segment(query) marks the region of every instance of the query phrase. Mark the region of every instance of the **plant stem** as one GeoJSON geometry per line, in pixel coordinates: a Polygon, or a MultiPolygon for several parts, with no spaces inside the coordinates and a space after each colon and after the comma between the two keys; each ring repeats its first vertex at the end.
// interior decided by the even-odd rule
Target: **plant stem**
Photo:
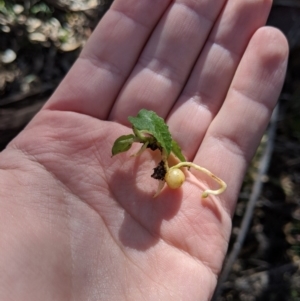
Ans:
{"type": "Polygon", "coordinates": [[[141,155],[146,149],[149,143],[147,140],[142,146],[138,152],[134,154],[131,155],[131,157],[135,157],[141,155]]]}

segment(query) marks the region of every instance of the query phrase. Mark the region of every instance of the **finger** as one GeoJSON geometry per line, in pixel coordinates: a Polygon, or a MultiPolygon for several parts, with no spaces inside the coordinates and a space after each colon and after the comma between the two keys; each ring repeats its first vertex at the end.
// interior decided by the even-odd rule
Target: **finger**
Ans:
{"type": "Polygon", "coordinates": [[[223,11],[213,29],[186,86],[177,102],[172,110],[168,119],[168,123],[175,139],[179,142],[185,152],[185,155],[191,160],[199,147],[209,125],[221,106],[223,102],[237,67],[251,37],[258,28],[264,25],[267,19],[271,5],[271,1],[259,0],[247,0],[243,1],[229,1],[223,11]]]}
{"type": "Polygon", "coordinates": [[[115,0],[110,9],[103,18],[91,36],[78,59],[59,87],[44,108],[50,109],[74,111],[104,119],[106,118],[114,101],[135,63],[148,38],[159,19],[171,0],[129,0],[125,1],[121,0],[115,0]]]}
{"type": "Polygon", "coordinates": [[[265,27],[260,29],[255,33],[248,46],[235,75],[224,104],[209,128],[201,146],[195,158],[195,162],[209,169],[227,183],[228,187],[225,193],[221,195],[225,208],[232,214],[235,204],[235,200],[242,182],[246,168],[256,149],[266,128],[282,87],[286,69],[288,53],[288,46],[285,38],[280,31],[274,28],[265,27]]]}
{"type": "Polygon", "coordinates": [[[204,0],[197,1],[191,0],[176,0],[169,8],[166,12],[153,33],[149,41],[141,55],[137,64],[133,71],[113,108],[110,119],[116,120],[122,123],[127,123],[127,115],[135,115],[142,107],[156,111],[160,116],[165,117],[181,91],[210,31],[214,22],[218,15],[224,3],[224,0],[214,0],[216,1],[204,0]]]}

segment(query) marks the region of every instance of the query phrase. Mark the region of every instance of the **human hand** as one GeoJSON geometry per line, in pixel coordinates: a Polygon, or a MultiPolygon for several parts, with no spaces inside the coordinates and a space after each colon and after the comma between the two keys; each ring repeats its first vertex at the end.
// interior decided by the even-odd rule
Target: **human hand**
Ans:
{"type": "Polygon", "coordinates": [[[276,29],[264,27],[271,4],[268,0],[227,1],[189,0],[115,0],[110,10],[99,24],[73,67],[49,101],[26,128],[0,155],[0,270],[0,300],[209,300],[213,293],[226,251],[231,228],[231,217],[247,165],[254,153],[266,127],[282,86],[287,61],[288,47],[284,36],[276,29]],[[226,182],[228,187],[224,193],[201,200],[200,195],[211,184],[205,176],[198,174],[188,177],[180,190],[165,189],[156,199],[152,199],[157,183],[150,175],[157,162],[156,154],[147,151],[135,159],[124,153],[111,159],[111,148],[116,137],[129,132],[127,115],[134,116],[142,108],[153,110],[166,119],[174,139],[178,141],[188,159],[210,170],[226,182]]]}

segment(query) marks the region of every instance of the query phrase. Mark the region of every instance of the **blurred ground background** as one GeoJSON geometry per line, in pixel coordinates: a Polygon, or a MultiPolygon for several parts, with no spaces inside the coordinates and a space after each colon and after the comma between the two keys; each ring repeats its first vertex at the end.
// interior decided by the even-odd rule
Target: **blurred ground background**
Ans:
{"type": "MultiPolygon", "coordinates": [[[[250,197],[256,201],[249,226],[244,229],[246,236],[239,253],[229,265],[230,273],[221,281],[219,293],[215,296],[215,300],[236,300],[251,301],[255,300],[300,301],[300,140],[300,0],[275,0],[269,19],[268,24],[280,28],[288,38],[291,50],[286,80],[279,102],[278,114],[273,119],[274,135],[266,133],[245,178],[234,218],[229,255],[240,231],[250,197]],[[258,177],[259,167],[267,157],[271,160],[266,173],[258,177]],[[262,190],[255,194],[254,182],[263,184],[262,190]],[[265,157],[266,149],[270,150],[265,157]]],[[[36,0],[14,1],[0,0],[0,152],[7,144],[28,122],[44,103],[69,69],[78,55],[82,47],[98,22],[110,5],[113,0],[50,0],[40,1],[36,0]]]]}

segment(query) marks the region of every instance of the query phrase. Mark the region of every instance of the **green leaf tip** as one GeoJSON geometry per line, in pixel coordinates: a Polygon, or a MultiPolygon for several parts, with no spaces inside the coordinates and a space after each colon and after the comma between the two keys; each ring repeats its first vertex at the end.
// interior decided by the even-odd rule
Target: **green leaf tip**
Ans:
{"type": "Polygon", "coordinates": [[[172,138],[168,127],[164,121],[164,119],[158,116],[155,112],[144,109],[141,109],[136,117],[129,116],[128,119],[134,128],[139,131],[145,134],[149,134],[153,136],[161,147],[165,150],[168,157],[172,149],[172,138]]]}
{"type": "Polygon", "coordinates": [[[130,149],[134,140],[135,136],[132,134],[128,135],[125,135],[121,136],[115,141],[113,146],[112,149],[112,156],[119,154],[119,153],[124,152],[130,149]]]}
{"type": "Polygon", "coordinates": [[[186,160],[182,152],[180,147],[176,141],[172,139],[169,129],[163,118],[159,117],[154,111],[147,110],[142,108],[138,113],[136,117],[129,116],[128,119],[132,125],[133,133],[135,134],[120,136],[115,142],[112,149],[112,154],[113,156],[122,152],[124,152],[130,149],[133,142],[138,142],[143,144],[142,148],[136,155],[140,154],[147,148],[154,150],[159,149],[168,158],[171,152],[177,157],[180,161],[185,162],[186,160]]]}

